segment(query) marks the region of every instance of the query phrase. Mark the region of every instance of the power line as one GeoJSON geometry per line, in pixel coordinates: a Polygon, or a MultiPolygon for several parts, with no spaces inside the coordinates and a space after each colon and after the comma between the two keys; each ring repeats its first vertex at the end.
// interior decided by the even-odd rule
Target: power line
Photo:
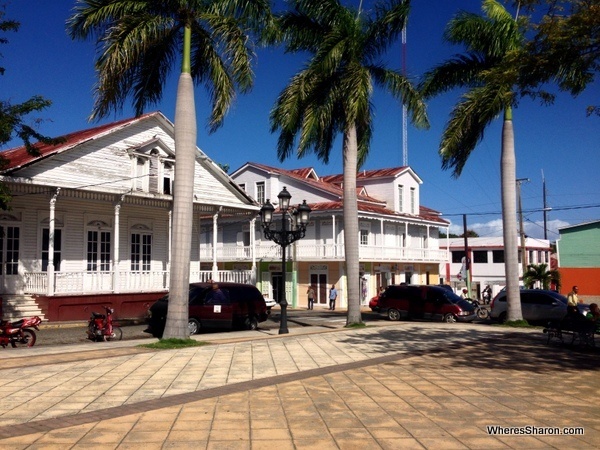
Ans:
{"type": "MultiPolygon", "coordinates": [[[[566,206],[562,207],[553,207],[548,210],[550,211],[561,211],[582,209],[586,209],[599,208],[600,204],[591,204],[589,205],[566,206]]],[[[473,216],[496,215],[500,215],[502,214],[501,210],[496,212],[480,212],[467,213],[465,214],[473,216]]],[[[531,213],[542,212],[547,208],[537,208],[531,209],[523,210],[523,213],[531,213]]],[[[466,213],[453,213],[451,214],[441,214],[445,217],[462,216],[466,213]]]]}

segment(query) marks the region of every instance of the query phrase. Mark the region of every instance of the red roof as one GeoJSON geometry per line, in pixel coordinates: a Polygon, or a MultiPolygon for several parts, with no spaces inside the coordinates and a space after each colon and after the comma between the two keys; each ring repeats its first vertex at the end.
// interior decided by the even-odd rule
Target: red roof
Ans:
{"type": "MultiPolygon", "coordinates": [[[[403,166],[399,167],[389,168],[369,170],[364,170],[357,172],[357,180],[364,179],[369,179],[387,177],[396,176],[406,170],[409,166],[403,166]]],[[[337,184],[341,185],[343,182],[343,174],[336,174],[334,175],[328,175],[321,177],[322,180],[329,183],[337,184]]]]}
{"type": "Polygon", "coordinates": [[[39,155],[31,155],[24,146],[9,149],[0,153],[9,163],[2,172],[7,173],[26,166],[34,162],[42,159],[65,151],[105,133],[113,129],[130,125],[151,116],[161,114],[157,112],[145,114],[135,118],[131,118],[102,125],[92,128],[71,133],[60,137],[63,141],[62,143],[55,145],[46,144],[39,142],[33,146],[38,150],[39,155]]]}
{"type": "MultiPolygon", "coordinates": [[[[306,177],[311,171],[315,172],[313,168],[290,170],[274,167],[258,163],[246,163],[270,173],[274,173],[287,176],[291,178],[297,179],[309,185],[328,192],[339,197],[341,200],[343,193],[343,191],[340,186],[327,182],[323,178],[317,179],[306,177]]],[[[371,202],[381,204],[385,203],[380,200],[360,193],[360,190],[357,191],[359,201],[371,202]]]]}
{"type": "MultiPolygon", "coordinates": [[[[343,204],[341,200],[344,194],[341,185],[343,174],[320,177],[318,180],[306,177],[314,169],[308,168],[289,170],[273,167],[258,163],[249,163],[248,164],[270,173],[274,173],[298,179],[307,184],[329,192],[337,196],[340,200],[310,204],[312,211],[322,211],[339,210],[343,209],[343,204]]],[[[364,195],[360,194],[363,188],[359,186],[357,187],[358,207],[359,211],[399,217],[415,217],[414,215],[404,214],[386,208],[383,201],[364,195]]],[[[362,178],[395,176],[409,168],[406,166],[400,167],[374,170],[362,171],[356,176],[362,178]]],[[[444,224],[449,224],[447,220],[441,218],[441,213],[421,205],[418,217],[421,219],[444,224]]]]}

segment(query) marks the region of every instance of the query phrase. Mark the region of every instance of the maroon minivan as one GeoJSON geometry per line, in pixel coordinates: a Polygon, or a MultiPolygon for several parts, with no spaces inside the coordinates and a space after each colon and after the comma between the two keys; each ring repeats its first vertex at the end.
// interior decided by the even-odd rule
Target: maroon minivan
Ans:
{"type": "Polygon", "coordinates": [[[377,307],[379,312],[388,316],[389,320],[412,319],[419,319],[440,320],[450,323],[458,321],[463,322],[470,322],[476,318],[475,310],[471,303],[461,298],[449,290],[436,286],[400,285],[390,285],[379,297],[377,307]]]}
{"type": "MultiPolygon", "coordinates": [[[[190,284],[189,297],[189,314],[188,327],[190,335],[196,334],[203,329],[246,329],[253,330],[258,328],[258,323],[266,321],[268,317],[267,307],[263,296],[255,286],[247,284],[220,283],[197,283],[190,284]],[[213,289],[216,284],[218,289],[213,289]]],[[[155,337],[162,337],[166,323],[166,319],[168,307],[168,294],[150,306],[148,311],[147,320],[148,328],[144,331],[151,334],[155,337]]]]}

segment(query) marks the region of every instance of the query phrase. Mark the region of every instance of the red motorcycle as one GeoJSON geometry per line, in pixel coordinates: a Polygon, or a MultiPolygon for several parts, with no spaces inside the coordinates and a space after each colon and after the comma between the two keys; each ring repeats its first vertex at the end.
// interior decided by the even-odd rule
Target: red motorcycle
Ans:
{"type": "Polygon", "coordinates": [[[41,318],[35,315],[34,317],[21,319],[14,322],[4,321],[0,321],[0,344],[4,349],[9,344],[14,348],[19,345],[31,347],[36,343],[36,333],[32,328],[39,331],[38,325],[42,322],[41,318]]]}
{"type": "Polygon", "coordinates": [[[89,339],[96,342],[99,341],[122,340],[122,331],[118,324],[113,323],[113,319],[114,309],[109,307],[104,306],[106,314],[92,312],[88,324],[87,334],[89,339]]]}

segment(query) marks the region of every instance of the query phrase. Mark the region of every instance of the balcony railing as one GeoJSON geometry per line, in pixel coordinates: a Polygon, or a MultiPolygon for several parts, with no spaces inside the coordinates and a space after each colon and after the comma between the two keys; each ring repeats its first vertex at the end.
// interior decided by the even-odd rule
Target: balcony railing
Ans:
{"type": "MultiPolygon", "coordinates": [[[[442,263],[448,261],[449,254],[447,250],[443,249],[378,246],[361,246],[359,248],[359,260],[364,261],[380,261],[425,262],[442,263]]],[[[289,254],[296,260],[301,261],[324,260],[345,260],[344,244],[317,244],[300,241],[290,247],[289,254]]],[[[251,246],[227,245],[217,247],[216,256],[218,262],[227,261],[252,261],[252,250],[251,246]]],[[[275,244],[263,243],[257,243],[255,250],[255,260],[277,260],[281,258],[281,247],[275,244]]],[[[203,247],[201,251],[201,260],[213,261],[212,247],[203,247]]]]}
{"type": "MultiPolygon", "coordinates": [[[[146,292],[165,291],[169,289],[169,271],[120,272],[115,286],[115,275],[112,271],[94,272],[82,271],[78,272],[54,272],[54,293],[48,293],[48,272],[25,272],[25,281],[24,294],[56,295],[73,294],[108,293],[146,292]]],[[[225,282],[254,283],[254,273],[250,270],[235,270],[231,271],[217,271],[216,275],[211,271],[190,271],[190,282],[205,282],[212,280],[225,282]]]]}

